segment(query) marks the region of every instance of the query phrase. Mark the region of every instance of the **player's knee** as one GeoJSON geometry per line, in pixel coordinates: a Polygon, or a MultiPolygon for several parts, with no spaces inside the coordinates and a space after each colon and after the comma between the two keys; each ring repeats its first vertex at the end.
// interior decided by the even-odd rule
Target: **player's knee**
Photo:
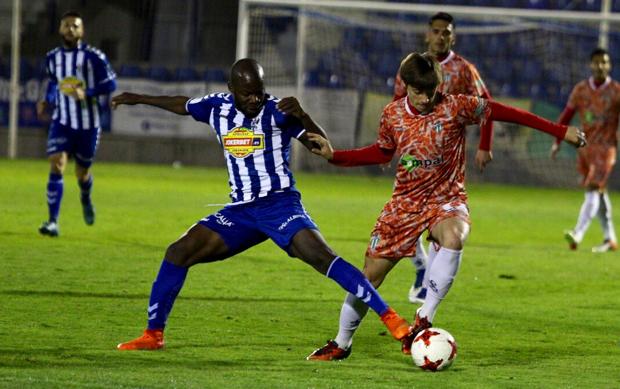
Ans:
{"type": "Polygon", "coordinates": [[[55,157],[50,157],[49,162],[50,160],[50,169],[52,173],[57,174],[63,174],[66,164],[65,160],[62,157],[58,156],[53,156],[55,157]]]}
{"type": "Polygon", "coordinates": [[[76,168],[76,173],[75,171],[76,176],[79,181],[83,182],[87,181],[89,174],[89,169],[83,168],[76,168]]]}
{"type": "Polygon", "coordinates": [[[465,234],[459,232],[459,231],[455,231],[444,235],[443,243],[442,241],[440,246],[453,250],[462,250],[464,246],[465,238],[465,234]]]}
{"type": "Polygon", "coordinates": [[[179,243],[180,242],[175,242],[168,246],[165,256],[166,260],[176,265],[185,267],[189,265],[189,256],[183,244],[179,243]]]}

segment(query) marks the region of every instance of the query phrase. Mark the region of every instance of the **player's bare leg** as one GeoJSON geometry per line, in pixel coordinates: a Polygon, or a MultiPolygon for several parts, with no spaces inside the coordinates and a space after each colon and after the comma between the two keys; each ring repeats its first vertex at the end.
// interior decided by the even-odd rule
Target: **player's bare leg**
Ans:
{"type": "Polygon", "coordinates": [[[354,294],[378,314],[394,338],[399,340],[409,334],[409,324],[385,303],[375,288],[362,272],[340,257],[329,247],[319,232],[313,229],[305,229],[298,232],[293,238],[289,250],[292,255],[301,259],[312,266],[318,271],[337,282],[346,291],[354,294]]]}
{"type": "MultiPolygon", "coordinates": [[[[352,339],[361,322],[367,313],[369,307],[362,301],[352,293],[347,293],[341,309],[339,320],[339,328],[337,336],[333,340],[329,340],[326,345],[316,350],[306,358],[310,360],[323,360],[327,361],[344,359],[350,355],[352,347],[352,339]]],[[[379,258],[366,257],[363,273],[377,290],[389,272],[395,265],[397,261],[379,258]]]]}
{"type": "Polygon", "coordinates": [[[47,200],[49,215],[47,221],[43,222],[39,229],[39,232],[44,235],[55,237],[59,235],[58,219],[63,193],[64,186],[63,179],[63,174],[66,167],[68,158],[67,153],[63,152],[60,152],[49,155],[48,159],[50,163],[50,172],[47,187],[47,200]]]}
{"type": "Polygon", "coordinates": [[[158,275],[153,284],[148,309],[148,325],[142,336],[116,346],[120,350],[155,350],[164,347],[164,338],[163,334],[166,323],[174,302],[184,283],[189,267],[201,262],[209,262],[226,258],[229,251],[220,235],[206,227],[196,223],[180,238],[169,246],[159,271],[158,275]]]}

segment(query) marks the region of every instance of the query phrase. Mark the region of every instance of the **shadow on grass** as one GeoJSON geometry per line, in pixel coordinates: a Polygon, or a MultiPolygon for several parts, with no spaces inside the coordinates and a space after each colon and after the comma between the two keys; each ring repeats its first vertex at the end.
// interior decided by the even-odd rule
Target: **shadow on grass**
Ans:
{"type": "MultiPolygon", "coordinates": [[[[37,291],[31,290],[1,290],[0,295],[31,297],[57,297],[80,298],[124,299],[140,299],[145,300],[149,298],[148,294],[111,293],[91,292],[41,290],[37,291]]],[[[248,297],[236,296],[180,296],[178,300],[203,301],[236,302],[242,303],[245,302],[268,302],[303,303],[316,304],[316,297],[300,298],[248,297]]],[[[342,303],[342,299],[329,299],[321,298],[322,302],[342,303]]]]}

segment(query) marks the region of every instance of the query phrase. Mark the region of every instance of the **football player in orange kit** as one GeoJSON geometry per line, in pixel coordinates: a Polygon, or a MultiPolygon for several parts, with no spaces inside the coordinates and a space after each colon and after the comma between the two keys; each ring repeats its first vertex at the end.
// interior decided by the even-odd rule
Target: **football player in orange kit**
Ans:
{"type": "MultiPolygon", "coordinates": [[[[401,64],[400,73],[407,87],[407,97],[394,101],[385,107],[381,118],[378,139],[373,145],[351,150],[334,150],[328,140],[319,135],[309,134],[309,139],[317,145],[311,150],[337,166],[355,166],[388,163],[396,154],[398,163],[392,198],[386,203],[372,231],[365,258],[364,273],[375,287],[379,287],[387,275],[400,259],[415,255],[416,243],[423,231],[430,230],[429,239],[440,245],[436,255],[428,270],[428,292],[425,301],[415,314],[413,331],[402,342],[402,353],[410,354],[411,343],[416,333],[430,326],[439,305],[449,291],[460,265],[464,243],[469,234],[470,224],[465,187],[465,149],[466,127],[472,124],[483,124],[490,120],[513,122],[541,130],[577,146],[586,145],[583,133],[574,127],[556,124],[528,112],[476,96],[456,95],[445,95],[437,90],[442,77],[439,64],[430,54],[411,53],[401,64]]],[[[354,294],[348,293],[342,306],[337,337],[307,357],[312,360],[337,360],[346,358],[350,354],[353,335],[367,311],[365,306],[354,294]]]]}
{"type": "MultiPolygon", "coordinates": [[[[565,108],[559,119],[559,124],[569,124],[575,113],[578,113],[582,127],[588,139],[588,146],[578,151],[577,168],[583,179],[583,185],[586,191],[584,200],[574,229],[565,232],[565,237],[571,250],[576,250],[594,216],[598,214],[604,234],[603,244],[591,248],[593,252],[615,251],[618,246],[611,213],[611,202],[606,188],[608,179],[616,160],[617,131],[620,111],[620,83],[610,78],[611,64],[609,53],[605,50],[598,48],[591,53],[590,60],[591,77],[578,83],[573,89],[565,108]]],[[[551,157],[555,160],[560,142],[552,144],[551,157]]]]}

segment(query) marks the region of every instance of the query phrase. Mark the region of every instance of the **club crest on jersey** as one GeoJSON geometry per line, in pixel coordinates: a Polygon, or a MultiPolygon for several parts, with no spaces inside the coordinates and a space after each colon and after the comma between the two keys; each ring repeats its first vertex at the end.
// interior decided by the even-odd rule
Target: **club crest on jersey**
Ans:
{"type": "Polygon", "coordinates": [[[404,154],[400,159],[399,163],[410,173],[417,168],[420,167],[427,169],[441,164],[444,162],[443,155],[433,159],[418,159],[408,154],[404,154]]]}
{"type": "Polygon", "coordinates": [[[227,134],[222,137],[222,143],[225,150],[236,158],[244,158],[249,155],[254,153],[255,150],[264,149],[264,134],[256,134],[250,129],[243,127],[236,127],[227,134]]]}

